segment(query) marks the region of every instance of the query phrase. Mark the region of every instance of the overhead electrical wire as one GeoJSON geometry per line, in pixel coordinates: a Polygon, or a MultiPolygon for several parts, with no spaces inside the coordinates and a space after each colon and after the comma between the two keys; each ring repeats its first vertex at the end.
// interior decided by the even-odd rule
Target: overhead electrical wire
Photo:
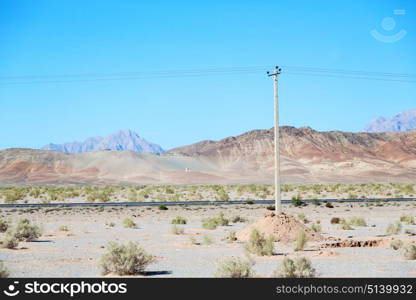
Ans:
{"type": "MultiPolygon", "coordinates": [[[[239,67],[225,67],[194,69],[166,70],[154,70],[130,72],[96,73],[63,74],[47,75],[4,76],[0,76],[0,85],[31,84],[60,83],[86,82],[105,81],[135,80],[142,79],[171,78],[191,77],[214,76],[239,75],[262,74],[267,70],[274,68],[271,66],[243,66],[239,67]]],[[[416,83],[416,74],[367,71],[336,69],[310,67],[290,66],[282,65],[282,75],[286,74],[291,75],[312,76],[349,79],[368,80],[378,80],[395,82],[416,83]]]]}

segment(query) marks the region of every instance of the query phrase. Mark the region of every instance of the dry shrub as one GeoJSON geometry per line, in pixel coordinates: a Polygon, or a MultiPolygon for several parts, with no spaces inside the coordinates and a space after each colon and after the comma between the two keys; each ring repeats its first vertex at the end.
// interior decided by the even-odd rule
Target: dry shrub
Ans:
{"type": "Polygon", "coordinates": [[[28,242],[33,241],[37,239],[41,236],[41,229],[40,227],[36,225],[32,225],[28,219],[20,219],[17,224],[16,227],[11,230],[9,228],[8,233],[8,235],[15,237],[18,241],[24,241],[28,242]]]}
{"type": "Polygon", "coordinates": [[[257,229],[253,229],[250,234],[249,238],[246,244],[245,245],[245,249],[250,253],[262,256],[272,255],[274,250],[274,241],[272,237],[267,238],[266,239],[264,234],[260,233],[257,229]]]}
{"type": "Polygon", "coordinates": [[[396,250],[400,249],[403,245],[403,242],[399,239],[395,239],[391,241],[390,246],[392,249],[396,250]]]}
{"type": "Polygon", "coordinates": [[[128,218],[127,218],[123,220],[123,226],[126,228],[134,228],[136,227],[136,223],[132,220],[128,218]]]}
{"type": "Polygon", "coordinates": [[[18,239],[13,236],[6,234],[0,242],[0,247],[3,248],[13,249],[17,247],[19,242],[18,239]]]}
{"type": "Polygon", "coordinates": [[[273,275],[276,277],[293,278],[310,278],[316,276],[316,270],[312,266],[310,260],[304,257],[300,257],[293,260],[289,258],[285,258],[280,266],[278,270],[275,271],[273,275]]]}
{"type": "Polygon", "coordinates": [[[171,224],[177,224],[182,225],[187,224],[187,220],[184,218],[180,216],[175,217],[177,218],[172,219],[171,224]]]}
{"type": "Polygon", "coordinates": [[[100,261],[102,269],[102,273],[105,275],[110,273],[120,275],[132,275],[139,274],[144,272],[148,265],[155,261],[154,256],[147,254],[145,250],[135,243],[131,242],[125,245],[116,243],[111,241],[106,247],[106,252],[102,256],[100,261]]]}
{"type": "Polygon", "coordinates": [[[339,224],[341,222],[341,218],[337,217],[333,217],[332,219],[331,217],[330,223],[333,224],[339,224]]]}
{"type": "Polygon", "coordinates": [[[295,243],[294,251],[299,251],[303,250],[305,246],[307,241],[306,234],[305,232],[301,231],[298,235],[296,240],[295,243]]]}
{"type": "Polygon", "coordinates": [[[0,263],[0,278],[7,278],[10,274],[9,270],[7,268],[1,260],[0,263]]]}
{"type": "Polygon", "coordinates": [[[252,270],[253,262],[247,259],[237,258],[232,257],[223,260],[218,266],[218,268],[215,274],[215,277],[226,278],[248,278],[254,276],[254,271],[252,270]]]}
{"type": "Polygon", "coordinates": [[[410,260],[416,260],[416,244],[412,243],[406,246],[402,247],[402,254],[405,259],[410,260]]]}
{"type": "Polygon", "coordinates": [[[402,226],[400,222],[393,223],[391,223],[387,226],[386,233],[388,235],[396,235],[400,233],[402,228],[402,226]]]}

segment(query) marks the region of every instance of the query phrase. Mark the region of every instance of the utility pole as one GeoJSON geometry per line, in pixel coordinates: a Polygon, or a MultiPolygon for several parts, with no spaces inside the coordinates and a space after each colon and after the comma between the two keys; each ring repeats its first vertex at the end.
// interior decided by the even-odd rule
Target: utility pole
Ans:
{"type": "Polygon", "coordinates": [[[275,162],[275,213],[277,214],[282,212],[281,203],[280,175],[280,148],[279,121],[279,117],[278,94],[278,76],[281,72],[281,67],[280,69],[277,65],[273,73],[267,72],[267,74],[269,77],[273,76],[274,86],[274,128],[275,162]]]}

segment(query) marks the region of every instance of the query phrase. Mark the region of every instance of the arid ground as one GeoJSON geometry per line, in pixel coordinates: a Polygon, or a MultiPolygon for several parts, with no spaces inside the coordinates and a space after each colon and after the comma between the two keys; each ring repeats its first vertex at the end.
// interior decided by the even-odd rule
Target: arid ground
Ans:
{"type": "MultiPolygon", "coordinates": [[[[43,227],[42,236],[35,242],[20,242],[16,249],[0,249],[0,258],[8,269],[12,277],[101,277],[100,260],[106,244],[111,241],[120,243],[137,242],[149,253],[157,257],[157,261],[148,266],[146,274],[136,276],[163,277],[213,277],[220,261],[228,257],[245,257],[244,242],[223,240],[232,231],[238,232],[253,222],[263,217],[268,211],[265,205],[245,205],[169,206],[167,210],[161,210],[157,207],[119,208],[60,208],[22,209],[4,208],[0,210],[2,220],[8,220],[12,223],[21,218],[27,218],[32,222],[43,227]],[[213,230],[203,229],[200,222],[205,218],[215,216],[221,213],[230,220],[229,226],[220,226],[213,230]],[[187,219],[187,224],[177,226],[185,231],[181,234],[173,234],[171,220],[178,216],[187,219]],[[136,223],[136,228],[125,228],[122,221],[128,218],[136,223]],[[234,223],[235,216],[239,216],[246,221],[234,223]]],[[[416,240],[412,232],[416,231],[416,225],[403,223],[399,234],[386,236],[387,224],[398,222],[402,215],[416,215],[416,201],[409,202],[351,203],[336,203],[332,209],[322,204],[311,204],[304,206],[283,205],[283,210],[301,220],[309,227],[318,223],[321,227],[321,233],[326,240],[319,242],[309,242],[303,250],[295,252],[293,243],[276,242],[274,254],[270,256],[251,256],[255,263],[253,268],[257,277],[269,277],[285,257],[305,256],[311,260],[313,266],[320,277],[416,277],[416,260],[406,260],[402,255],[401,250],[393,250],[390,245],[392,239],[399,239],[408,244],[416,240]],[[347,220],[353,217],[363,217],[367,226],[352,226],[352,230],[342,230],[339,224],[331,224],[330,221],[334,216],[347,220]],[[343,241],[379,241],[371,247],[324,247],[336,237],[343,241]]]]}

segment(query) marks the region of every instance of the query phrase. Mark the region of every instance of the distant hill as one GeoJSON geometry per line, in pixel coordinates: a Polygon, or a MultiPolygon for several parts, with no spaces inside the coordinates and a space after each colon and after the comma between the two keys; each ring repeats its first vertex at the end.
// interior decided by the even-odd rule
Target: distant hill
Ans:
{"type": "MultiPolygon", "coordinates": [[[[274,138],[273,129],[250,131],[238,136],[228,137],[218,141],[206,141],[173,149],[159,155],[134,151],[98,151],[74,154],[51,151],[27,149],[9,149],[0,151],[0,185],[18,184],[209,184],[272,183],[274,174],[274,138]]],[[[376,133],[355,133],[335,131],[320,132],[308,127],[297,128],[293,127],[280,127],[281,172],[283,183],[367,182],[414,182],[416,177],[416,131],[376,133]]]]}
{"type": "Polygon", "coordinates": [[[390,118],[380,117],[376,118],[365,126],[364,131],[367,132],[392,132],[407,131],[411,130],[416,129],[416,109],[408,110],[400,113],[390,118]]]}
{"type": "Polygon", "coordinates": [[[43,147],[42,150],[52,150],[72,154],[102,150],[128,150],[138,152],[145,152],[159,154],[165,152],[159,145],[149,142],[142,138],[136,133],[130,130],[122,130],[104,137],[91,137],[82,142],[73,142],[61,144],[55,144],[51,143],[43,147]]]}

